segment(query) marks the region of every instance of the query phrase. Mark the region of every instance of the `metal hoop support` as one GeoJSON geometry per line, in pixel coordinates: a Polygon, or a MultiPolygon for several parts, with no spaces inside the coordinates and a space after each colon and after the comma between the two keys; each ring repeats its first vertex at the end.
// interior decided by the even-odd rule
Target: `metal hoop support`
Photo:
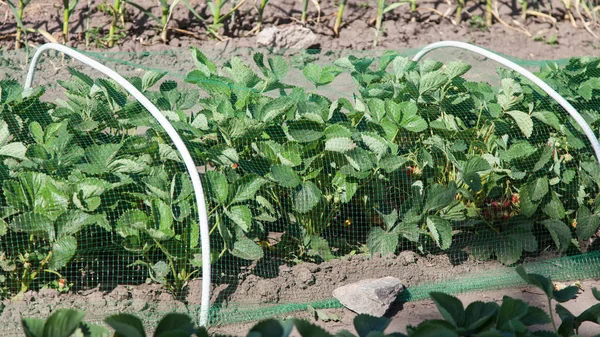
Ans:
{"type": "Polygon", "coordinates": [[[27,90],[31,87],[35,72],[37,63],[41,55],[48,50],[55,50],[67,55],[91,67],[109,77],[120,85],[144,106],[165,130],[168,135],[181,155],[192,182],[195,194],[198,210],[202,255],[202,284],[201,307],[199,321],[200,326],[208,326],[208,321],[210,302],[211,274],[209,230],[205,199],[200,177],[193,160],[185,144],[170,122],[165,117],[154,104],[153,104],[137,89],[129,82],[115,71],[92,59],[72,49],[60,44],[50,43],[41,46],[36,52],[32,59],[25,82],[24,88],[27,90]]]}
{"type": "Polygon", "coordinates": [[[431,44],[425,47],[413,57],[413,61],[417,62],[422,59],[425,55],[434,50],[442,48],[456,48],[466,50],[478,54],[495,61],[507,67],[516,71],[537,85],[562,106],[575,120],[582,129],[592,146],[597,160],[600,166],[600,144],[593,131],[584,119],[570,103],[547,84],[528,70],[507,59],[485,49],[467,43],[455,41],[443,41],[431,44]]]}

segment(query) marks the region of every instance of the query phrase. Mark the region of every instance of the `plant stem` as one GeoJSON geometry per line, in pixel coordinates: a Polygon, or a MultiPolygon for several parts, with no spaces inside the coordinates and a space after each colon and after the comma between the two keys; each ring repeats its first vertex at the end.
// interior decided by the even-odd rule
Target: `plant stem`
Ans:
{"type": "MultiPolygon", "coordinates": [[[[21,47],[21,38],[22,32],[21,25],[17,24],[16,30],[16,34],[15,49],[20,49],[21,47]]],[[[18,21],[22,23],[24,7],[24,3],[23,0],[19,0],[18,3],[17,11],[18,21]]]]}
{"type": "Polygon", "coordinates": [[[464,5],[464,0],[457,0],[457,5],[455,21],[456,21],[456,24],[460,24],[462,21],[462,13],[464,5]]]}
{"type": "Polygon", "coordinates": [[[339,37],[339,29],[342,22],[342,19],[346,4],[347,0],[341,0],[340,2],[338,11],[336,19],[333,30],[336,37],[339,37]]]}
{"type": "Polygon", "coordinates": [[[215,27],[220,23],[221,19],[221,8],[222,4],[221,1],[223,0],[216,0],[215,2],[215,6],[213,16],[213,26],[215,26],[215,27]]]}
{"type": "Polygon", "coordinates": [[[167,41],[167,26],[169,15],[169,7],[167,3],[165,2],[161,2],[161,9],[162,13],[161,18],[162,30],[161,35],[161,39],[165,44],[167,41]]]}
{"type": "Polygon", "coordinates": [[[121,0],[114,0],[113,5],[113,19],[110,26],[109,30],[109,34],[108,47],[113,47],[114,45],[114,38],[117,20],[118,13],[120,13],[121,4],[121,0]]]}
{"type": "Polygon", "coordinates": [[[551,303],[551,299],[548,295],[548,301],[549,315],[551,319],[552,324],[554,332],[557,333],[557,330],[555,321],[554,317],[552,313],[553,312],[551,303]]]}
{"type": "Polygon", "coordinates": [[[528,9],[528,0],[521,0],[521,14],[522,20],[525,20],[527,16],[526,12],[528,9]]]}
{"type": "Polygon", "coordinates": [[[487,27],[491,27],[492,23],[492,0],[486,0],[486,4],[485,21],[487,27]]]}
{"type": "Polygon", "coordinates": [[[383,17],[383,12],[385,5],[385,0],[378,0],[377,14],[376,21],[376,30],[375,35],[374,46],[377,46],[383,17]]]}
{"type": "Polygon", "coordinates": [[[69,20],[70,16],[69,5],[69,0],[63,0],[63,28],[62,26],[63,32],[63,43],[66,44],[68,40],[69,28],[69,20]]]}
{"type": "Polygon", "coordinates": [[[302,24],[306,24],[307,13],[308,5],[309,0],[303,0],[303,6],[301,18],[301,22],[302,24]]]}
{"type": "Polygon", "coordinates": [[[269,0],[262,0],[262,1],[258,9],[257,29],[258,32],[262,31],[261,30],[262,25],[263,21],[263,16],[264,10],[269,0]]]}

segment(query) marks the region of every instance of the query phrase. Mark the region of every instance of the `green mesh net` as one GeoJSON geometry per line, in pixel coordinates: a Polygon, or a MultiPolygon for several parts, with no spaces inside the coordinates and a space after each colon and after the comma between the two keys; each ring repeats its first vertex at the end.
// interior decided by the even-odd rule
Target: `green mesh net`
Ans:
{"type": "MultiPolygon", "coordinates": [[[[417,63],[409,58],[418,51],[319,51],[215,50],[202,52],[195,49],[150,53],[85,53],[126,77],[169,120],[189,150],[204,185],[210,235],[211,285],[210,326],[216,326],[290,315],[302,309],[342,307],[331,292],[340,285],[367,278],[396,276],[408,287],[400,300],[422,300],[433,290],[453,293],[515,286],[521,283],[513,267],[519,264],[558,280],[580,280],[600,277],[598,246],[600,169],[589,139],[571,116],[539,87],[514,71],[470,52],[451,49],[434,51],[417,63]]],[[[111,313],[131,312],[152,323],[171,310],[200,316],[202,254],[197,203],[192,185],[181,156],[163,127],[117,83],[68,57],[52,52],[41,59],[33,89],[22,89],[26,71],[21,54],[4,53],[0,100],[0,179],[2,184],[0,234],[0,286],[2,330],[15,331],[17,314],[42,317],[59,307],[77,307],[88,311],[88,320],[99,321],[111,313]]],[[[573,105],[597,134],[599,119],[600,59],[580,58],[552,62],[512,60],[531,70],[573,105]]]]}

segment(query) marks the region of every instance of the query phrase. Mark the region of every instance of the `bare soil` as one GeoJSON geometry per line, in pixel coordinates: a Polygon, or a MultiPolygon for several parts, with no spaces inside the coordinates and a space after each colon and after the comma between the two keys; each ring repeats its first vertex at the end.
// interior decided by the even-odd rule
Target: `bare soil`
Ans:
{"type": "MultiPolygon", "coordinates": [[[[478,20],[484,16],[484,3],[468,2],[462,17],[464,22],[457,24],[453,21],[455,4],[438,0],[419,0],[417,12],[410,13],[408,6],[402,6],[385,15],[382,28],[384,33],[377,48],[373,47],[376,2],[372,0],[348,1],[339,38],[335,38],[332,28],[338,8],[333,0],[322,0],[320,16],[312,2],[309,7],[307,26],[318,35],[318,47],[327,50],[357,50],[388,49],[403,50],[422,47],[430,43],[442,40],[455,40],[473,43],[507,55],[528,59],[554,59],[578,56],[600,55],[600,41],[587,31],[580,20],[576,21],[577,29],[565,18],[566,12],[560,0],[537,2],[538,8],[532,8],[552,17],[556,25],[549,19],[532,15],[523,21],[515,1],[498,1],[498,14],[503,23],[496,21],[489,30],[481,27],[478,20]]],[[[169,32],[169,40],[167,45],[160,40],[156,23],[132,6],[127,6],[124,35],[110,51],[153,51],[184,47],[192,45],[208,50],[218,48],[251,48],[256,46],[255,35],[250,32],[255,27],[257,14],[252,1],[247,1],[241,7],[234,20],[225,24],[219,40],[207,36],[205,23],[195,18],[182,3],[175,9],[169,32]]],[[[107,32],[111,17],[98,9],[101,0],[79,1],[71,20],[70,33],[67,44],[75,48],[91,50],[106,50],[96,41],[107,32]]],[[[58,12],[62,2],[57,0],[49,1],[33,0],[25,9],[24,26],[47,31],[58,41],[62,41],[62,12],[58,12]]],[[[301,0],[271,0],[265,10],[263,27],[298,23],[301,11],[301,0]]],[[[13,48],[16,25],[6,2],[0,2],[0,44],[5,48],[13,48]]],[[[151,8],[155,15],[161,14],[156,0],[140,0],[135,2],[145,8],[151,8]]],[[[192,6],[205,17],[210,17],[205,1],[192,1],[192,6]]],[[[42,35],[33,33],[28,35],[31,43],[38,44],[48,42],[42,35]]],[[[590,23],[591,32],[600,36],[600,28],[590,23]]]]}

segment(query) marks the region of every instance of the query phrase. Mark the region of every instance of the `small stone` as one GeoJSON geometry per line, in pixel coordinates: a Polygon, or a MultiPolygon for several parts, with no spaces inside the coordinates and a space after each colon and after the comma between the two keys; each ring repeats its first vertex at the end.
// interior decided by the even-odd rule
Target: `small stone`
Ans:
{"type": "Polygon", "coordinates": [[[306,49],[316,44],[317,38],[315,34],[309,29],[305,27],[294,25],[290,25],[282,27],[269,27],[262,30],[258,35],[256,39],[256,42],[259,47],[270,47],[288,49],[306,49]]]}
{"type": "Polygon", "coordinates": [[[366,279],[337,288],[333,291],[333,295],[343,305],[347,308],[359,314],[368,314],[373,316],[380,317],[386,313],[390,306],[396,299],[398,295],[403,289],[403,285],[399,279],[392,277],[385,277],[380,279],[366,279]]]}
{"type": "Polygon", "coordinates": [[[299,268],[294,271],[294,275],[298,283],[303,286],[303,290],[304,289],[308,286],[313,285],[315,282],[315,278],[314,276],[308,268],[301,268],[303,267],[299,268]]]}
{"type": "Polygon", "coordinates": [[[404,266],[415,263],[416,261],[416,255],[414,252],[410,251],[403,251],[398,255],[398,259],[404,266]]]}
{"type": "Polygon", "coordinates": [[[109,294],[108,296],[116,300],[121,301],[125,300],[129,298],[129,292],[125,286],[119,285],[113,289],[109,294]]]}

